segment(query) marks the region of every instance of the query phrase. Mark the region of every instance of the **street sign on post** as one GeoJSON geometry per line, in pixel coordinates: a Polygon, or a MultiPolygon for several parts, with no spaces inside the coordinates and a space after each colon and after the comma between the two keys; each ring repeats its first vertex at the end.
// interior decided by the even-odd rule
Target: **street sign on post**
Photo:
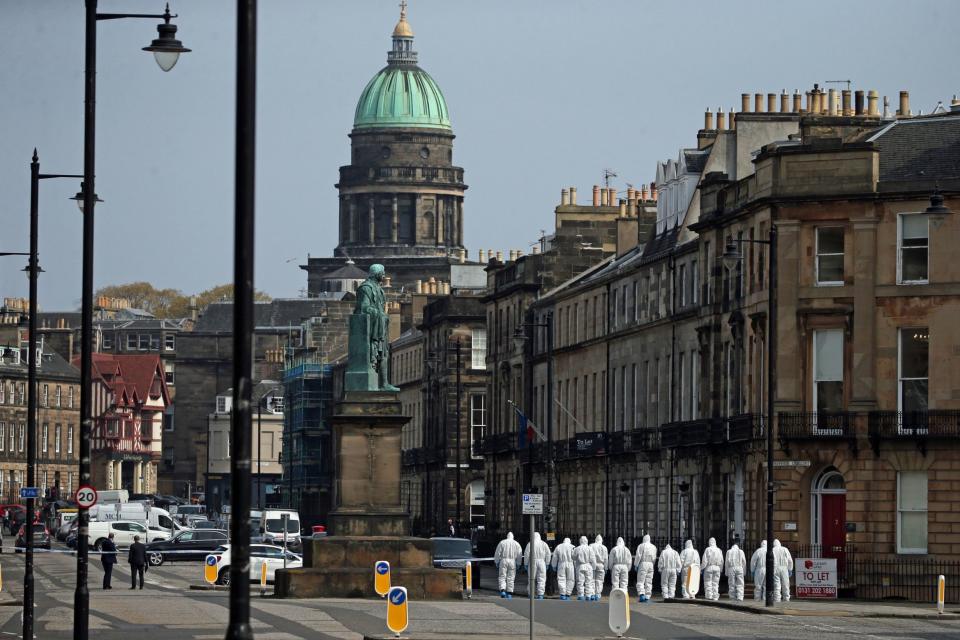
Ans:
{"type": "Polygon", "coordinates": [[[608,625],[612,632],[616,634],[618,638],[622,638],[630,626],[630,616],[629,597],[626,591],[620,588],[614,588],[610,590],[609,601],[608,625]]]}
{"type": "Polygon", "coordinates": [[[19,491],[19,495],[21,499],[35,499],[40,497],[40,489],[37,487],[21,487],[19,491]]]}
{"type": "Polygon", "coordinates": [[[75,490],[74,499],[80,508],[89,509],[97,503],[98,495],[96,491],[93,487],[86,485],[82,485],[75,490]]]}
{"type": "Polygon", "coordinates": [[[391,586],[391,579],[390,562],[382,560],[375,563],[375,584],[374,582],[375,591],[381,598],[386,597],[390,590],[391,586]]]}
{"type": "Polygon", "coordinates": [[[218,559],[216,555],[210,554],[206,556],[204,564],[204,578],[206,582],[212,585],[216,584],[218,577],[218,571],[217,569],[218,559]]]}
{"type": "Polygon", "coordinates": [[[522,515],[543,515],[543,494],[523,494],[522,507],[522,515]]]}
{"type": "Polygon", "coordinates": [[[407,590],[403,587],[392,587],[389,591],[388,596],[387,625],[388,629],[398,636],[408,627],[408,613],[407,590]]]}

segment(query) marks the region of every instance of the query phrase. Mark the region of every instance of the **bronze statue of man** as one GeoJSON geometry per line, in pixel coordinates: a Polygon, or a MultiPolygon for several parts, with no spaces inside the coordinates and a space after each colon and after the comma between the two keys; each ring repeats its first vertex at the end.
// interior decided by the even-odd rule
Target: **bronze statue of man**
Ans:
{"type": "Polygon", "coordinates": [[[368,317],[369,339],[369,366],[376,370],[379,389],[385,391],[399,391],[396,387],[389,384],[389,317],[385,311],[386,297],[381,285],[385,276],[384,266],[380,264],[374,264],[370,266],[367,279],[358,286],[356,293],[357,298],[354,314],[361,314],[368,317]]]}

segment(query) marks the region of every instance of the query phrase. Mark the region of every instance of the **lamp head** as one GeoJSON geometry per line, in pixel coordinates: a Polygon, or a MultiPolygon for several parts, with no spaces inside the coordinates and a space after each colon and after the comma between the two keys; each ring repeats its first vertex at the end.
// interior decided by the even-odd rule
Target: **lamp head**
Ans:
{"type": "Polygon", "coordinates": [[[176,16],[171,16],[168,3],[163,15],[164,23],[157,25],[158,37],[152,41],[148,47],[142,47],[144,51],[152,52],[159,67],[165,72],[169,72],[176,64],[181,53],[190,52],[190,48],[185,48],[180,40],[176,39],[177,26],[170,23],[171,18],[176,16]]]}

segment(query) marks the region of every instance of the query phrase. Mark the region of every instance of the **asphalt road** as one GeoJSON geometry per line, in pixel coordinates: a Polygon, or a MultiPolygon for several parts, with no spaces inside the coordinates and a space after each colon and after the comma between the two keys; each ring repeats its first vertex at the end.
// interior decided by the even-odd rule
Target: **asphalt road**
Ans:
{"type": "MultiPolygon", "coordinates": [[[[145,590],[129,590],[129,571],[122,561],[114,572],[114,590],[101,590],[102,571],[98,559],[90,563],[91,637],[100,640],[159,637],[169,640],[211,640],[223,638],[229,614],[227,591],[191,591],[188,585],[201,583],[202,568],[199,562],[169,564],[148,570],[145,590]]],[[[650,639],[743,638],[781,638],[785,640],[822,640],[826,637],[878,640],[934,640],[960,637],[960,623],[946,621],[766,616],[693,605],[633,602],[630,638],[650,639]]],[[[253,629],[258,640],[361,640],[364,634],[386,634],[383,602],[370,600],[276,600],[258,597],[255,586],[251,600],[253,629]]],[[[478,591],[470,602],[411,602],[409,637],[425,632],[438,639],[462,635],[482,637],[500,634],[525,638],[528,627],[528,599],[503,600],[488,591],[478,591]]],[[[38,638],[56,640],[71,638],[76,559],[69,555],[36,555],[36,633],[38,638]]],[[[536,602],[536,638],[608,638],[606,602],[592,603],[549,599],[536,602]]],[[[4,554],[0,559],[3,569],[3,592],[0,605],[22,594],[23,555],[4,554]]],[[[19,637],[21,606],[0,606],[0,639],[19,637]]]]}

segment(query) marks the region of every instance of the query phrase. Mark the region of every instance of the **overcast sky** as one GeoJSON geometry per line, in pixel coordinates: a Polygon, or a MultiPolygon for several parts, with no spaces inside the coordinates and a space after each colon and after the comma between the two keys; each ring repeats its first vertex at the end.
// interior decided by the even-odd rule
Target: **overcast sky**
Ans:
{"type": "MultiPolygon", "coordinates": [[[[656,160],[675,157],[680,147],[693,145],[706,108],[738,106],[741,92],[803,91],[827,80],[853,80],[854,88],[876,89],[895,105],[898,90],[909,89],[912,109],[927,112],[960,91],[954,30],[960,19],[960,3],[939,1],[669,2],[624,1],[410,0],[409,17],[421,63],[445,93],[455,134],[454,163],[466,169],[465,238],[472,259],[478,248],[527,249],[543,229],[552,229],[552,211],[564,186],[577,185],[582,202],[608,166],[617,172],[616,188],[654,180],[656,160]]],[[[106,202],[97,208],[95,286],[143,280],[192,293],[232,280],[235,35],[235,3],[225,0],[172,0],[181,41],[192,49],[170,73],[162,73],[144,47],[156,34],[156,20],[100,21],[98,43],[97,192],[106,202]]],[[[278,298],[303,295],[306,255],[328,256],[337,243],[337,168],[349,161],[349,134],[357,98],[368,80],[384,65],[398,11],[394,0],[267,0],[260,2],[259,47],[256,287],[278,298]]],[[[4,0],[0,6],[0,191],[3,195],[0,252],[28,249],[29,163],[32,148],[38,147],[43,172],[82,173],[84,37],[82,0],[4,0]]],[[[80,307],[81,215],[67,198],[79,190],[78,180],[50,180],[41,184],[40,305],[49,311],[80,307]]],[[[26,296],[25,259],[0,258],[0,296],[26,296]]],[[[161,13],[162,0],[100,0],[100,12],[161,13]]]]}

